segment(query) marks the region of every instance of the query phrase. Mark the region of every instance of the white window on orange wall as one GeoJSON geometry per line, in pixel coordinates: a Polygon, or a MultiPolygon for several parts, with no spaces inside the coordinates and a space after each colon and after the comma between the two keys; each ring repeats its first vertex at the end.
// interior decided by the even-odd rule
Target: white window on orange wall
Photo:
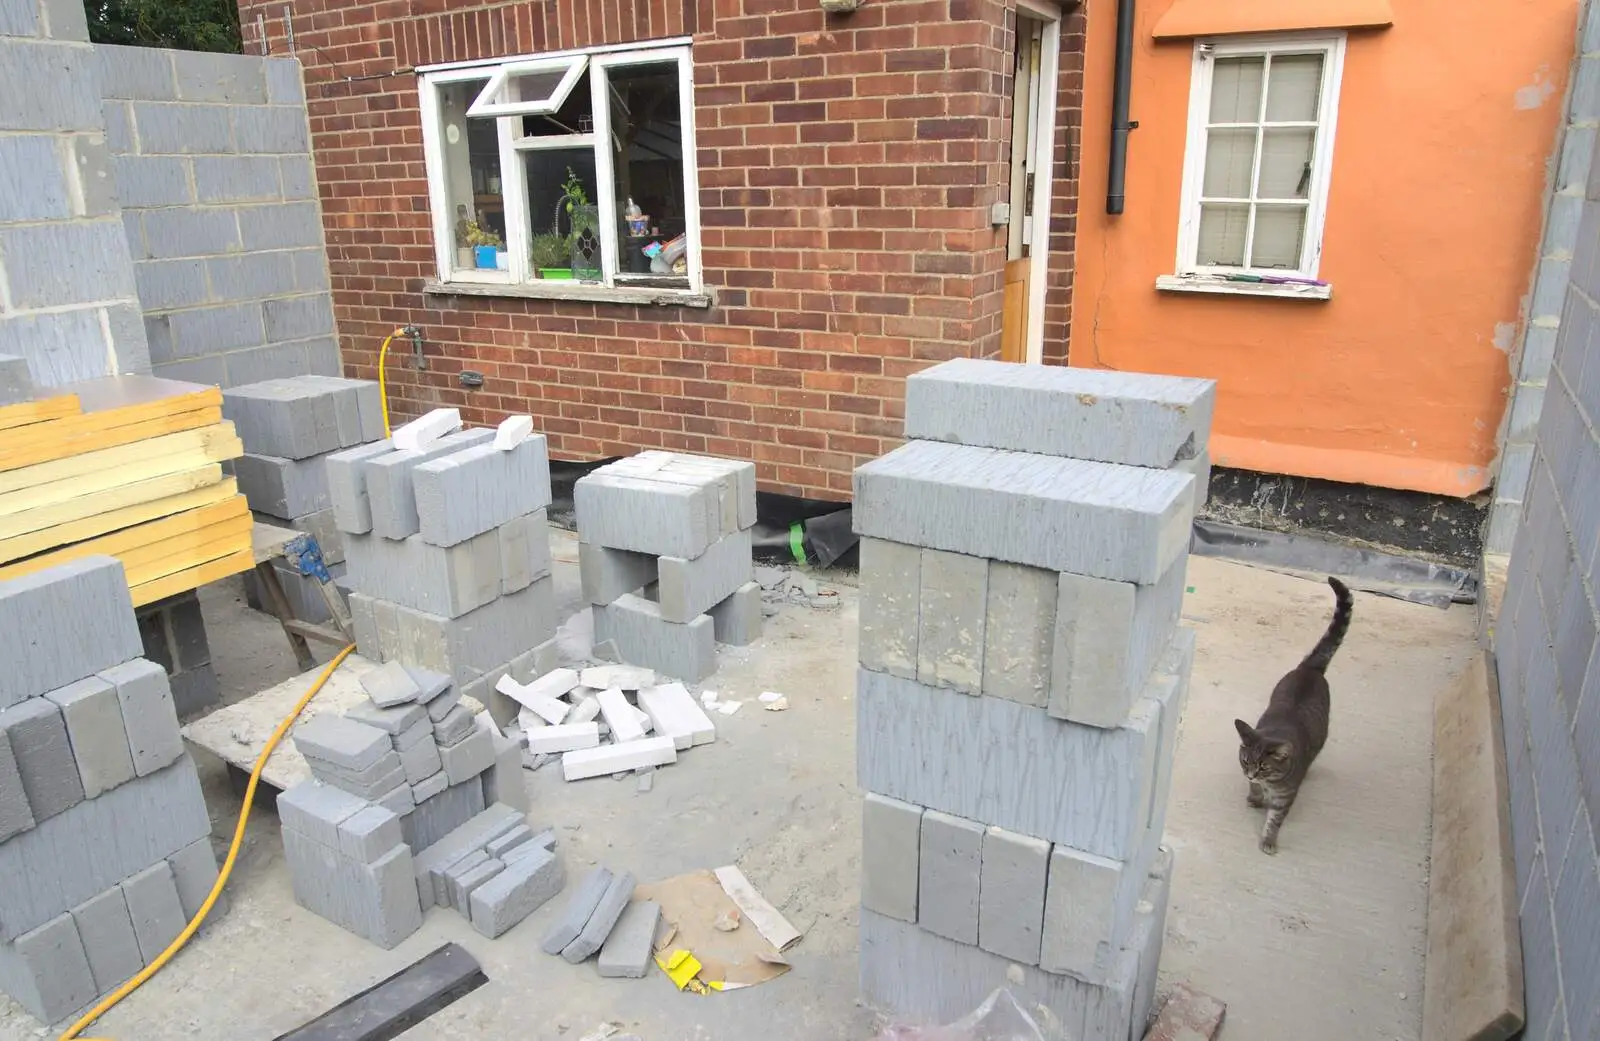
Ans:
{"type": "Polygon", "coordinates": [[[1241,282],[1255,276],[1278,284],[1317,281],[1334,145],[1337,105],[1345,45],[1344,34],[1317,37],[1287,36],[1204,40],[1195,44],[1179,232],[1178,275],[1241,282]]]}

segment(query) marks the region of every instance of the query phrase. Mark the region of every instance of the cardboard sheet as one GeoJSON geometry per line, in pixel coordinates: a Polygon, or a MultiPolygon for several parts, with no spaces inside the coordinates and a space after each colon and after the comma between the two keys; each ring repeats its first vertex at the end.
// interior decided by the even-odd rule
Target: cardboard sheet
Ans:
{"type": "Polygon", "coordinates": [[[708,983],[719,982],[733,986],[750,986],[773,980],[790,970],[787,961],[750,921],[742,920],[739,928],[731,932],[718,931],[714,925],[718,918],[731,912],[743,917],[737,905],[725,891],[712,870],[689,873],[652,884],[637,886],[635,900],[653,900],[660,905],[664,924],[658,938],[677,931],[663,947],[666,952],[676,949],[688,949],[703,965],[700,978],[708,983]]]}

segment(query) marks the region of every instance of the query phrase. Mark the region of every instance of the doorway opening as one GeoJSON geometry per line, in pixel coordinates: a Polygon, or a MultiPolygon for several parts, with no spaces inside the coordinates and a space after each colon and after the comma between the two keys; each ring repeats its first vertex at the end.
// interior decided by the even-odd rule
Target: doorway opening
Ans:
{"type": "Polygon", "coordinates": [[[1009,210],[1002,324],[1001,359],[1036,364],[1042,361],[1045,298],[1048,278],[1053,149],[1059,78],[1060,11],[1037,0],[1017,0],[1010,154],[1009,210]]]}

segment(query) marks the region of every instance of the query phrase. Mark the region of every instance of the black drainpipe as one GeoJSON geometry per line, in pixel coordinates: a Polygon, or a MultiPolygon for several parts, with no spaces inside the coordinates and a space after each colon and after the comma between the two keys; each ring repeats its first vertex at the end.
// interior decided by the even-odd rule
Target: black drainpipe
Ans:
{"type": "Polygon", "coordinates": [[[1130,132],[1138,126],[1137,121],[1129,121],[1132,64],[1133,58],[1134,0],[1118,0],[1116,47],[1112,104],[1111,135],[1106,208],[1109,215],[1121,215],[1124,211],[1128,140],[1130,132]]]}

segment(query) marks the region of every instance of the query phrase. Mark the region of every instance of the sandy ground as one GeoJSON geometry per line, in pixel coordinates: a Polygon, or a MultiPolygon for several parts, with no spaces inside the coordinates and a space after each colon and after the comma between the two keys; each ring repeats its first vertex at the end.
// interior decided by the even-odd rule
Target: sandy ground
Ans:
{"type": "MultiPolygon", "coordinates": [[[[754,699],[764,689],[786,693],[791,710],[772,714],[751,703],[733,717],[717,716],[719,738],[657,773],[653,792],[603,778],[566,786],[551,767],[528,775],[535,822],[556,824],[570,878],[597,861],[650,880],[735,862],[807,937],[790,952],[795,971],[768,985],[706,999],[677,993],[659,973],[641,981],[600,980],[591,964],[572,967],[537,950],[553,904],[496,942],[480,938],[455,912],[431,910],[423,929],[392,952],[380,951],[294,905],[272,814],[257,809],[229,888],[231,907],[158,977],[99,1023],[92,1035],[122,1041],[191,1036],[267,1041],[451,939],[480,958],[492,982],[403,1035],[409,1041],[476,1038],[577,1039],[603,1021],[614,1021],[648,1041],[866,1041],[874,1036],[875,1016],[855,1003],[859,794],[854,784],[853,693],[857,598],[842,575],[838,609],[823,611],[786,605],[756,648],[724,652],[720,671],[706,684],[726,697],[754,699]]],[[[1259,812],[1246,808],[1231,719],[1257,714],[1274,680],[1312,645],[1330,615],[1331,595],[1325,586],[1216,560],[1193,559],[1185,616],[1200,632],[1193,691],[1180,740],[1168,834],[1178,865],[1162,967],[1164,981],[1187,980],[1228,1003],[1228,1041],[1416,1039],[1420,1032],[1433,695],[1465,668],[1473,642],[1472,608],[1443,611],[1369,597],[1358,599],[1354,628],[1333,669],[1334,735],[1285,827],[1276,859],[1256,851],[1259,812]]],[[[294,665],[276,623],[245,608],[234,586],[223,583],[202,595],[217,666],[229,700],[292,676],[294,665]]],[[[225,849],[239,806],[217,761],[201,759],[219,852],[225,849]]],[[[41,1029],[17,1009],[0,1005],[0,1041],[44,1036],[41,1029]]],[[[578,606],[571,547],[557,535],[558,588],[565,603],[578,606]]]]}

